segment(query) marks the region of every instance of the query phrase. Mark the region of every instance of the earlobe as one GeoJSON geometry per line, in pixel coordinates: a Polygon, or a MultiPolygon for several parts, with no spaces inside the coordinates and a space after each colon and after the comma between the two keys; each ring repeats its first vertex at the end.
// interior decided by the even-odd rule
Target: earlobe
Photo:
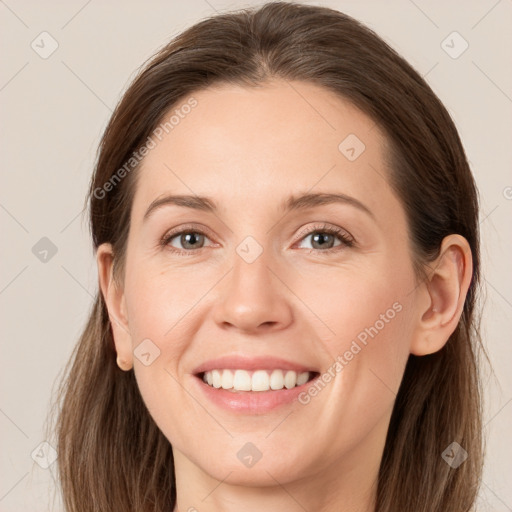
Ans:
{"type": "Polygon", "coordinates": [[[411,342],[411,353],[419,356],[434,353],[441,349],[445,344],[458,325],[471,280],[473,270],[471,249],[466,239],[460,235],[454,234],[444,238],[441,247],[439,257],[429,265],[428,276],[418,289],[416,310],[417,314],[417,320],[413,338],[411,342]]]}
{"type": "Polygon", "coordinates": [[[125,371],[130,370],[133,365],[132,350],[132,342],[129,330],[125,299],[124,292],[115,281],[113,274],[113,252],[111,244],[104,243],[98,247],[96,258],[97,262],[99,282],[100,289],[108,309],[117,355],[117,363],[120,368],[125,371]]]}

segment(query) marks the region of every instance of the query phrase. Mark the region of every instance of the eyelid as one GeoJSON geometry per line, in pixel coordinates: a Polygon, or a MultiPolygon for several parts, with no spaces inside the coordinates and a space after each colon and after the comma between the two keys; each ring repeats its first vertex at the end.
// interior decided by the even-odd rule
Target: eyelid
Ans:
{"type": "MultiPolygon", "coordinates": [[[[158,245],[159,247],[168,248],[172,239],[184,233],[190,232],[200,234],[210,239],[214,238],[210,229],[204,226],[192,223],[188,223],[166,231],[163,236],[159,240],[158,245]]],[[[169,251],[179,254],[193,254],[198,252],[207,247],[204,247],[193,250],[185,250],[172,247],[169,251]]],[[[214,242],[208,247],[218,245],[214,242]]]]}
{"type": "Polygon", "coordinates": [[[207,235],[210,237],[213,237],[213,233],[210,229],[204,226],[192,223],[181,225],[179,227],[173,228],[165,232],[165,233],[161,238],[161,240],[164,240],[184,232],[195,232],[207,235]]]}
{"type": "MultiPolygon", "coordinates": [[[[330,223],[318,223],[312,226],[309,226],[301,230],[295,239],[293,243],[300,241],[305,237],[317,232],[331,232],[336,235],[340,237],[344,237],[348,241],[355,245],[355,240],[353,236],[347,231],[341,227],[329,224],[330,223]]],[[[326,252],[325,250],[320,252],[326,252]]]]}

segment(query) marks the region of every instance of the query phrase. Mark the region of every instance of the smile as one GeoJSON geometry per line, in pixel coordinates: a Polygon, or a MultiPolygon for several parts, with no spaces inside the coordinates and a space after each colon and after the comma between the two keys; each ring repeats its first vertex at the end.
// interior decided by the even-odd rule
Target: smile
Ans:
{"type": "Polygon", "coordinates": [[[319,368],[308,366],[302,363],[272,356],[231,354],[206,361],[190,371],[194,377],[193,381],[199,393],[215,406],[231,413],[256,415],[268,413],[274,409],[293,404],[300,393],[316,379],[320,376],[319,368]]]}
{"type": "Polygon", "coordinates": [[[308,382],[313,373],[308,371],[302,372],[298,372],[291,370],[273,369],[275,370],[261,370],[251,371],[240,369],[215,369],[211,371],[207,371],[202,374],[203,381],[210,386],[217,389],[221,388],[225,390],[261,392],[272,390],[277,391],[284,389],[291,389],[304,384],[308,382]]]}

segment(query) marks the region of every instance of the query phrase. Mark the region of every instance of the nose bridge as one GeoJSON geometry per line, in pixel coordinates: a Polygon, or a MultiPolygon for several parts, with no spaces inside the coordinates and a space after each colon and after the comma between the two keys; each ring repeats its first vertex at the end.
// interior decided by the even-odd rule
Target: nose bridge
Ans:
{"type": "Polygon", "coordinates": [[[271,251],[265,250],[253,237],[248,237],[238,245],[233,256],[233,268],[226,278],[225,285],[222,289],[220,300],[216,309],[216,321],[220,324],[229,324],[243,330],[252,331],[259,328],[282,327],[290,321],[291,317],[290,305],[286,293],[286,288],[274,274],[272,267],[276,267],[270,255],[271,251]]]}

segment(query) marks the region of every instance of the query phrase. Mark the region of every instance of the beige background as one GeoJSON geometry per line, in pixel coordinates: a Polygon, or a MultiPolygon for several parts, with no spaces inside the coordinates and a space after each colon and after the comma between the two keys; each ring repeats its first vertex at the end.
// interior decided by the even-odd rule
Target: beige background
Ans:
{"type": "MultiPolygon", "coordinates": [[[[209,0],[130,2],[0,0],[2,50],[0,80],[2,185],[0,189],[0,211],[2,258],[0,276],[1,346],[0,430],[2,447],[0,474],[0,511],[61,510],[58,499],[50,505],[56,464],[44,469],[31,458],[43,463],[51,463],[51,451],[45,442],[43,426],[53,386],[82,330],[96,286],[96,269],[86,222],[81,212],[97,144],[113,108],[140,64],[174,35],[204,17],[220,11],[263,3],[209,0]],[[58,250],[43,263],[31,250],[42,237],[48,237],[58,250]],[[52,44],[59,46],[46,60],[39,55],[52,49],[52,44]]],[[[511,270],[512,156],[512,0],[489,0],[456,2],[413,0],[379,1],[334,1],[306,2],[337,8],[365,22],[402,54],[422,74],[449,109],[459,129],[481,192],[482,251],[487,297],[482,331],[496,375],[486,377],[486,433],[488,437],[488,455],[480,502],[480,511],[512,511],[512,457],[510,435],[512,420],[511,323],[512,313],[512,274],[511,270]],[[441,42],[456,30],[470,46],[456,59],[445,52],[441,42]]],[[[463,48],[463,39],[451,36],[452,55],[463,48]]]]}

